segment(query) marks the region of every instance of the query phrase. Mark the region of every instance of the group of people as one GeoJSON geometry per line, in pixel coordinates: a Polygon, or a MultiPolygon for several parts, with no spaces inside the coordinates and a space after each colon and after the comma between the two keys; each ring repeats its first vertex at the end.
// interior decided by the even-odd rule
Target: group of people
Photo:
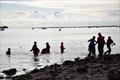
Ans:
{"type": "Polygon", "coordinates": [[[111,36],[108,37],[107,42],[105,42],[105,37],[101,35],[103,34],[99,33],[98,34],[97,42],[95,39],[97,37],[93,36],[92,39],[88,40],[89,43],[90,41],[88,48],[89,53],[88,56],[96,56],[96,48],[95,47],[97,43],[98,45],[98,52],[99,52],[98,56],[101,57],[104,55],[108,54],[106,53],[110,54],[111,52],[111,45],[115,45],[115,44],[111,38],[111,36]],[[105,53],[104,50],[104,46],[106,44],[108,49],[105,53]]]}
{"type": "MultiPolygon", "coordinates": [[[[96,56],[96,47],[95,49],[97,43],[98,45],[98,52],[99,52],[98,56],[101,57],[105,54],[106,56],[107,52],[109,55],[111,52],[111,45],[115,45],[115,44],[111,38],[110,35],[108,38],[106,42],[105,41],[105,37],[101,35],[103,34],[99,33],[98,34],[97,42],[95,39],[97,38],[94,36],[89,40],[87,41],[90,42],[88,48],[89,53],[88,56],[96,56]],[[104,46],[106,44],[108,49],[105,53],[104,50],[104,46]]],[[[32,49],[29,51],[33,51],[34,56],[38,56],[39,53],[44,54],[49,54],[50,52],[50,45],[47,41],[46,44],[46,48],[43,48],[41,51],[41,53],[38,47],[37,48],[37,43],[35,40],[33,47],[32,45],[32,49]]],[[[64,48],[65,50],[64,44],[65,43],[61,42],[60,49],[61,53],[64,53],[64,48]]],[[[11,55],[11,50],[9,47],[6,53],[7,55],[11,55]]]]}
{"type": "MultiPolygon", "coordinates": [[[[33,51],[34,56],[38,56],[38,54],[40,51],[38,47],[37,46],[37,42],[34,42],[34,44],[31,50],[29,51],[33,51]]],[[[41,54],[49,54],[50,52],[50,46],[48,42],[46,42],[46,48],[43,48],[41,52],[41,54]]],[[[60,47],[61,53],[64,53],[64,48],[65,50],[64,45],[62,41],[60,47]]]]}
{"type": "MultiPolygon", "coordinates": [[[[39,52],[40,54],[40,50],[37,46],[37,42],[35,41],[34,41],[34,45],[33,45],[31,50],[29,51],[33,51],[34,56],[38,56],[39,52]]],[[[49,54],[50,52],[50,45],[47,41],[46,44],[46,48],[44,48],[41,50],[41,54],[49,54]]],[[[64,48],[65,50],[64,44],[65,43],[61,42],[60,49],[61,53],[64,53],[64,48]]],[[[8,48],[7,52],[6,50],[6,55],[11,55],[11,48],[8,48]]]]}

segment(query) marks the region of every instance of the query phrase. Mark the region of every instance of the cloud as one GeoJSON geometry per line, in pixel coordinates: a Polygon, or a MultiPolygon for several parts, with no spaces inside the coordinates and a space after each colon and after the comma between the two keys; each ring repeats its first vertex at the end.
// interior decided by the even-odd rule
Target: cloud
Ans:
{"type": "MultiPolygon", "coordinates": [[[[120,16],[120,11],[119,4],[120,6],[119,0],[82,0],[3,0],[0,2],[1,4],[1,15],[3,16],[0,16],[2,24],[3,23],[15,25],[18,25],[19,23],[24,23],[24,25],[28,25],[26,24],[29,23],[32,25],[46,25],[46,26],[51,24],[54,25],[75,25],[90,24],[88,25],[97,24],[120,24],[118,23],[120,16]],[[14,22],[15,20],[15,23],[11,23],[12,21],[14,22]]],[[[24,26],[22,24],[20,25],[24,26]]]]}

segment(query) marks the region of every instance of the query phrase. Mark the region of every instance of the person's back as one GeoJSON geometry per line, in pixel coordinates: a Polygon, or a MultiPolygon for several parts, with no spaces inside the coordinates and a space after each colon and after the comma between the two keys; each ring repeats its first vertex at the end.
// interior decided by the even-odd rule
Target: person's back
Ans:
{"type": "Polygon", "coordinates": [[[97,39],[97,43],[99,44],[103,44],[104,46],[105,43],[104,36],[99,36],[97,39]]]}
{"type": "Polygon", "coordinates": [[[46,48],[43,48],[41,52],[41,54],[46,54],[46,48]]]}
{"type": "Polygon", "coordinates": [[[95,39],[91,39],[87,42],[90,42],[90,44],[95,45],[95,41],[96,43],[95,39]]]}
{"type": "Polygon", "coordinates": [[[104,35],[103,37],[101,33],[98,33],[97,43],[98,45],[98,49],[99,55],[97,56],[102,57],[103,55],[105,42],[104,38],[105,40],[104,35]]]}
{"type": "Polygon", "coordinates": [[[50,46],[48,42],[46,44],[46,52],[49,53],[50,53],[50,46]]]}

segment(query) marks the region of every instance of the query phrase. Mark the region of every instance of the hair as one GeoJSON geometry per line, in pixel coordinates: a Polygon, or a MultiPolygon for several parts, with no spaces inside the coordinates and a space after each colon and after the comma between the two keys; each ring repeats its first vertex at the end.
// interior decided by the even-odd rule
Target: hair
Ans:
{"type": "Polygon", "coordinates": [[[94,35],[93,38],[96,38],[94,35]]]}
{"type": "Polygon", "coordinates": [[[98,35],[101,36],[103,35],[99,32],[98,35]]]}
{"type": "Polygon", "coordinates": [[[35,42],[34,40],[34,44],[37,44],[36,40],[35,42]]]}
{"type": "Polygon", "coordinates": [[[9,47],[8,50],[11,50],[9,47]]]}
{"type": "Polygon", "coordinates": [[[111,37],[112,36],[108,36],[109,40],[111,37]]]}
{"type": "Polygon", "coordinates": [[[48,41],[47,43],[46,41],[46,45],[49,45],[48,41]]]}

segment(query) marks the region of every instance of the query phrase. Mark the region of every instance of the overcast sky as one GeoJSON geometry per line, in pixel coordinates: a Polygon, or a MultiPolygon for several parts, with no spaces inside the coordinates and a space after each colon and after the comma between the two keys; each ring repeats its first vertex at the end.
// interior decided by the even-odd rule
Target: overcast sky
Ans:
{"type": "Polygon", "coordinates": [[[22,27],[31,27],[36,26],[34,27],[41,26],[73,26],[92,25],[118,25],[120,20],[120,1],[118,0],[0,0],[0,24],[3,25],[7,25],[13,27],[17,27],[15,26],[22,27]]]}

